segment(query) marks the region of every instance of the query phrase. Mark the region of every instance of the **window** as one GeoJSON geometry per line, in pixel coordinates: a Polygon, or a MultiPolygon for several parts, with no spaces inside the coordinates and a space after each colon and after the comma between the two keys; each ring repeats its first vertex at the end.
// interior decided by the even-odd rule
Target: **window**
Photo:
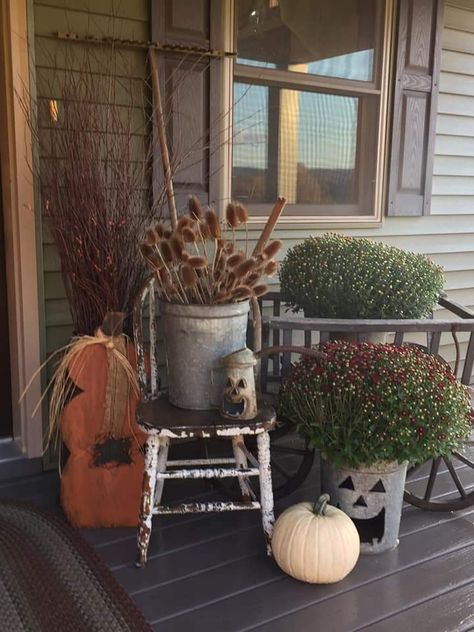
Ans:
{"type": "Polygon", "coordinates": [[[303,218],[372,220],[379,217],[381,209],[382,170],[380,157],[383,149],[385,54],[387,46],[385,11],[389,12],[391,3],[381,0],[236,0],[237,59],[234,68],[232,196],[251,206],[255,215],[265,214],[278,195],[286,196],[289,204],[286,214],[303,218]]]}

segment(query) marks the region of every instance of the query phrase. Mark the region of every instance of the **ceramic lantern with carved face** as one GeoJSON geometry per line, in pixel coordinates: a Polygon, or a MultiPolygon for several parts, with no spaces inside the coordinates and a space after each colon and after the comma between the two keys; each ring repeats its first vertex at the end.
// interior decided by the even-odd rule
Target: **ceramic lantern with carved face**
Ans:
{"type": "Polygon", "coordinates": [[[322,487],[325,492],[330,494],[334,504],[351,517],[359,533],[361,541],[361,553],[375,553],[389,550],[397,546],[400,519],[403,499],[403,493],[406,470],[406,463],[402,465],[395,463],[383,463],[367,468],[357,470],[336,467],[324,460],[322,467],[322,487]]]}
{"type": "Polygon", "coordinates": [[[257,413],[257,403],[255,383],[254,368],[256,364],[256,360],[252,351],[248,348],[244,348],[227,356],[222,359],[222,364],[225,374],[225,384],[220,409],[223,416],[231,419],[246,420],[250,420],[256,417],[257,413]]]}

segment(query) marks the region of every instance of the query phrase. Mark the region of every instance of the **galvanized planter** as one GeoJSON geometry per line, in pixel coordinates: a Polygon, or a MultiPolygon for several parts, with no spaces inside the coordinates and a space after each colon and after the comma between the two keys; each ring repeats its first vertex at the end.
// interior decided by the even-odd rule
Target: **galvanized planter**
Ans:
{"type": "Polygon", "coordinates": [[[224,386],[224,375],[220,362],[223,357],[246,346],[246,338],[249,308],[249,300],[244,302],[219,305],[183,305],[160,302],[160,316],[163,327],[168,376],[169,400],[174,405],[185,409],[205,410],[220,406],[224,386]]]}
{"type": "Polygon", "coordinates": [[[342,509],[353,520],[361,538],[361,554],[380,553],[397,547],[406,473],[407,463],[383,462],[370,467],[355,469],[335,466],[327,460],[321,459],[321,491],[330,494],[332,504],[342,509]]]}

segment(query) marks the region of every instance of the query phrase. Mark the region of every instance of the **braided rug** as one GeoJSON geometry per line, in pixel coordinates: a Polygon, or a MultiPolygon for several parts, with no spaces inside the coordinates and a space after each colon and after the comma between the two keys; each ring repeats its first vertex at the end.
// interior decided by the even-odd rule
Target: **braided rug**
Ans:
{"type": "Polygon", "coordinates": [[[150,628],[142,615],[91,546],[62,519],[25,504],[1,501],[0,506],[0,632],[150,632],[150,628]]]}

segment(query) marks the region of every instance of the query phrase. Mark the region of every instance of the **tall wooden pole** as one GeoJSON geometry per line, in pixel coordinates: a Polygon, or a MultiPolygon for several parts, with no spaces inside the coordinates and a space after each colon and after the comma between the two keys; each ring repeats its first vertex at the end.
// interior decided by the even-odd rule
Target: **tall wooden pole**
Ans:
{"type": "Polygon", "coordinates": [[[152,89],[155,117],[160,147],[166,193],[171,224],[173,231],[177,225],[177,215],[174,191],[171,169],[169,152],[166,134],[166,129],[164,120],[158,69],[154,51],[150,49],[149,56],[151,69],[152,89]]]}

